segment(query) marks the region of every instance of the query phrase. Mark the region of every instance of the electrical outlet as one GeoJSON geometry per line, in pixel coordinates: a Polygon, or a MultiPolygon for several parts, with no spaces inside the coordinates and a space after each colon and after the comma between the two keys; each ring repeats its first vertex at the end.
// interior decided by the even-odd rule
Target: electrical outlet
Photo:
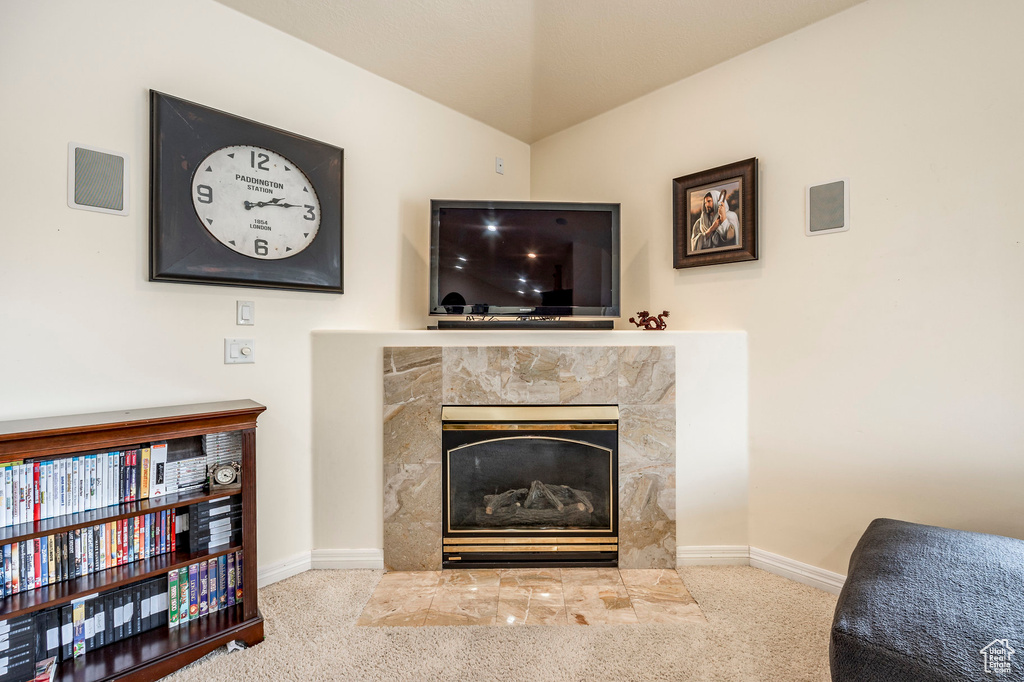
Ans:
{"type": "Polygon", "coordinates": [[[496,157],[495,168],[495,172],[499,174],[504,174],[504,160],[500,157],[496,157]]]}

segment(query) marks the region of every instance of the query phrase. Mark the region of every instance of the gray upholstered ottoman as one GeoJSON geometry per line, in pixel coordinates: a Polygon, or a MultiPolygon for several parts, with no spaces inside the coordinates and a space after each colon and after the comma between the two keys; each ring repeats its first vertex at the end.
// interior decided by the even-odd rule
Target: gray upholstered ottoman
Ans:
{"type": "Polygon", "coordinates": [[[832,682],[948,682],[970,680],[997,682],[1024,680],[1024,540],[948,529],[879,518],[870,524],[852,554],[847,580],[840,594],[831,631],[830,652],[832,682]]]}

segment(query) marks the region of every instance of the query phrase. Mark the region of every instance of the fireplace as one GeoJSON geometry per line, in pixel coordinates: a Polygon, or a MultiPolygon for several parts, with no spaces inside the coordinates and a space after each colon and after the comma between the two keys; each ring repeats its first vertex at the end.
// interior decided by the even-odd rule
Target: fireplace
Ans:
{"type": "MultiPolygon", "coordinates": [[[[589,405],[612,406],[612,411],[595,419],[544,415],[523,420],[513,416],[451,419],[451,426],[517,423],[531,428],[547,423],[561,427],[561,436],[580,441],[564,422],[603,423],[604,429],[615,434],[617,514],[612,514],[614,532],[566,533],[566,538],[591,537],[591,543],[562,541],[561,545],[612,545],[619,569],[675,568],[676,562],[676,359],[674,346],[385,346],[383,353],[383,541],[384,565],[388,570],[437,571],[445,565],[443,550],[459,545],[524,545],[527,538],[549,538],[542,533],[505,532],[506,542],[493,542],[503,536],[492,530],[474,534],[445,532],[446,467],[442,460],[442,408],[490,405],[535,409],[543,405],[572,408],[589,405]]],[[[533,478],[515,489],[530,488],[533,481],[576,487],[567,482],[533,478]]],[[[451,568],[473,552],[452,552],[451,568]]],[[[488,552],[503,562],[511,553],[488,552]]],[[[673,337],[637,333],[645,339],[673,337]]]]}
{"type": "Polygon", "coordinates": [[[618,566],[618,406],[445,406],[442,410],[442,567],[450,568],[618,566]]]}

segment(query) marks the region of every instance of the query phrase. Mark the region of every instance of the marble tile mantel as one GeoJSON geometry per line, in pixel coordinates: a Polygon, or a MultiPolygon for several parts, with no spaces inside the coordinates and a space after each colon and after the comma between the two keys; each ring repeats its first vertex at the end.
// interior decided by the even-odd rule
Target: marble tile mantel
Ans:
{"type": "Polygon", "coordinates": [[[673,568],[676,561],[676,406],[675,347],[671,345],[515,346],[417,346],[385,347],[383,355],[383,465],[384,469],[383,550],[385,567],[391,570],[418,571],[441,569],[441,406],[495,404],[613,404],[619,406],[619,567],[625,569],[673,568]]]}

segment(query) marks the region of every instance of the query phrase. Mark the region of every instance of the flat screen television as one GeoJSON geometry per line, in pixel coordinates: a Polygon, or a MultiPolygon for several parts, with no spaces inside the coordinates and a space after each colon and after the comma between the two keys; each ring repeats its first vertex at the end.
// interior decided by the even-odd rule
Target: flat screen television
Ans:
{"type": "Polygon", "coordinates": [[[436,316],[491,316],[533,318],[573,316],[612,317],[620,316],[620,204],[431,200],[431,247],[430,314],[436,316]]]}

